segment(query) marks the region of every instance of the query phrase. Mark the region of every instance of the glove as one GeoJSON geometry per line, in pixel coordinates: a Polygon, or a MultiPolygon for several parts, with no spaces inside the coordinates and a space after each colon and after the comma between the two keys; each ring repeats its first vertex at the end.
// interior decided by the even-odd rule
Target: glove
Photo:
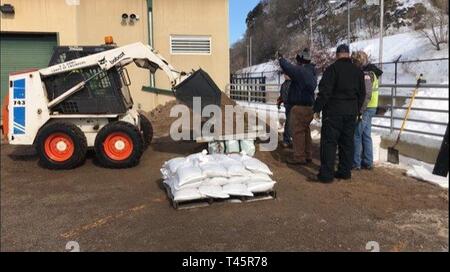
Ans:
{"type": "Polygon", "coordinates": [[[358,123],[362,121],[362,114],[358,114],[357,116],[357,120],[356,120],[358,123]]]}
{"type": "Polygon", "coordinates": [[[320,119],[320,114],[318,111],[316,114],[315,112],[313,117],[315,121],[316,120],[318,122],[319,122],[321,118],[320,119]]]}
{"type": "Polygon", "coordinates": [[[283,58],[283,55],[278,51],[276,51],[275,56],[276,60],[277,59],[283,58]]]}
{"type": "Polygon", "coordinates": [[[281,105],[283,102],[281,97],[278,97],[277,100],[277,108],[280,109],[281,107],[281,105]]]}

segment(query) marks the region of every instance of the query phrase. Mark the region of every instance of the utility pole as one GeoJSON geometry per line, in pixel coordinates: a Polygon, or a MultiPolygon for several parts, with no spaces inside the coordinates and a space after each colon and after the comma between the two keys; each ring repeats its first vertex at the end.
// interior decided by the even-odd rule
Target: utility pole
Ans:
{"type": "Polygon", "coordinates": [[[312,52],[313,46],[313,19],[311,14],[310,16],[310,52],[312,52]]]}
{"type": "Polygon", "coordinates": [[[351,21],[350,14],[350,0],[347,0],[347,4],[348,22],[347,21],[348,25],[348,32],[347,37],[349,47],[351,42],[350,25],[351,21]]]}
{"type": "Polygon", "coordinates": [[[251,66],[249,64],[250,57],[249,54],[249,46],[247,43],[246,47],[246,51],[247,55],[246,53],[247,61],[247,67],[251,66]]]}
{"type": "MultiPolygon", "coordinates": [[[[347,4],[347,38],[347,42],[350,47],[351,37],[351,30],[350,23],[351,25],[350,7],[350,1],[352,0],[345,0],[347,4]]],[[[329,3],[332,4],[338,3],[342,3],[341,1],[337,0],[329,0],[329,3]]]]}
{"type": "Polygon", "coordinates": [[[249,51],[249,55],[250,57],[249,62],[251,67],[252,65],[252,38],[250,35],[250,37],[249,44],[250,42],[249,49],[250,47],[249,51]]]}
{"type": "Polygon", "coordinates": [[[384,0],[379,0],[380,2],[380,31],[379,50],[379,59],[380,69],[382,69],[383,53],[383,40],[384,22],[384,0]]]}

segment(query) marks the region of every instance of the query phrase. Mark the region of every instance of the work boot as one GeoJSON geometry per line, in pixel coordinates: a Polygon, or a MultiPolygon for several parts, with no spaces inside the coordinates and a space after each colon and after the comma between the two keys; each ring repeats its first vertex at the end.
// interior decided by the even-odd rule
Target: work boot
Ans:
{"type": "Polygon", "coordinates": [[[321,176],[318,174],[317,176],[313,177],[312,177],[307,181],[316,182],[323,183],[328,184],[326,183],[331,183],[335,180],[332,178],[325,178],[321,176]]]}
{"type": "Polygon", "coordinates": [[[367,165],[363,165],[362,164],[361,169],[372,171],[370,170],[373,170],[373,166],[372,165],[368,166],[367,165]]]}
{"type": "Polygon", "coordinates": [[[295,165],[306,165],[306,161],[296,160],[290,157],[289,158],[288,157],[286,161],[288,164],[295,165]]]}
{"type": "Polygon", "coordinates": [[[290,143],[282,142],[282,144],[281,144],[283,148],[289,148],[290,145],[288,144],[290,143]]]}
{"type": "Polygon", "coordinates": [[[335,178],[345,180],[350,180],[351,178],[351,174],[349,174],[345,175],[339,172],[336,172],[334,176],[335,178]]]}

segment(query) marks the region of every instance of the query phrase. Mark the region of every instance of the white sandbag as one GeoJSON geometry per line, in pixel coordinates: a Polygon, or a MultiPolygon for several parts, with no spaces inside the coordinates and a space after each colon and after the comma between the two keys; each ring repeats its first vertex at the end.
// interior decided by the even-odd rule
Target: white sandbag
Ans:
{"type": "Polygon", "coordinates": [[[227,160],[224,160],[220,162],[221,165],[226,168],[228,172],[228,176],[239,176],[250,175],[251,173],[252,172],[248,171],[242,163],[238,161],[231,159],[228,158],[227,160]]]}
{"type": "Polygon", "coordinates": [[[191,200],[200,199],[204,198],[204,197],[199,191],[197,188],[187,188],[189,189],[176,190],[172,191],[172,194],[174,198],[173,200],[178,201],[187,201],[191,200]]]}
{"type": "Polygon", "coordinates": [[[189,162],[187,160],[185,157],[177,157],[172,159],[171,159],[164,164],[163,167],[167,168],[171,173],[176,173],[176,171],[178,168],[180,166],[189,162]]]}
{"type": "Polygon", "coordinates": [[[250,181],[250,176],[246,175],[248,176],[235,176],[228,178],[228,183],[236,184],[239,183],[245,183],[250,181]]]}
{"type": "Polygon", "coordinates": [[[271,177],[268,174],[264,173],[252,173],[249,177],[249,181],[247,182],[271,182],[273,181],[271,177]]]}
{"type": "Polygon", "coordinates": [[[204,180],[194,181],[196,182],[191,182],[186,184],[180,185],[177,179],[175,178],[174,177],[175,181],[173,184],[173,188],[176,190],[181,190],[186,189],[197,188],[203,184],[204,182],[204,180]]]}
{"type": "Polygon", "coordinates": [[[196,162],[206,162],[208,159],[207,152],[208,154],[207,150],[203,150],[202,152],[192,154],[186,157],[188,160],[195,163],[196,162]]]}
{"type": "Polygon", "coordinates": [[[229,140],[225,141],[225,149],[227,153],[239,153],[240,151],[240,145],[238,140],[229,140]]]}
{"type": "Polygon", "coordinates": [[[242,152],[243,152],[252,157],[254,156],[256,150],[254,142],[254,140],[250,139],[240,140],[240,145],[242,152]]]}
{"type": "Polygon", "coordinates": [[[175,158],[178,159],[173,161],[171,160],[164,164],[160,171],[162,175],[163,179],[166,179],[176,175],[176,171],[179,167],[184,166],[191,166],[193,165],[192,162],[191,162],[184,158],[175,158]]]}
{"type": "Polygon", "coordinates": [[[213,160],[219,163],[224,162],[222,161],[226,161],[230,159],[226,154],[219,154],[215,153],[217,154],[211,154],[210,156],[212,159],[213,160]]]}
{"type": "Polygon", "coordinates": [[[218,163],[214,161],[208,161],[210,162],[200,163],[199,166],[203,173],[206,177],[226,177],[228,176],[228,172],[227,169],[218,163]]]}
{"type": "Polygon", "coordinates": [[[228,154],[228,156],[227,157],[240,162],[243,160],[243,155],[239,154],[228,154]]]}
{"type": "Polygon", "coordinates": [[[208,178],[203,181],[202,184],[203,185],[216,185],[221,186],[226,184],[230,182],[229,181],[228,178],[222,177],[211,177],[213,178],[208,178]]]}
{"type": "Polygon", "coordinates": [[[230,183],[223,186],[223,192],[230,195],[241,196],[253,196],[253,192],[249,191],[246,185],[241,183],[230,183]]]}
{"type": "Polygon", "coordinates": [[[179,187],[180,187],[186,184],[196,182],[205,179],[206,177],[196,163],[193,165],[185,165],[181,166],[177,169],[176,176],[178,180],[177,182],[179,187]]]}
{"type": "Polygon", "coordinates": [[[248,190],[252,192],[252,193],[256,193],[267,192],[273,190],[273,189],[275,182],[273,181],[268,182],[266,181],[258,181],[254,182],[248,182],[247,185],[248,190]]]}
{"type": "Polygon", "coordinates": [[[208,150],[209,154],[223,154],[225,151],[225,145],[223,141],[213,141],[208,143],[208,150]]]}
{"type": "Polygon", "coordinates": [[[266,164],[255,158],[254,158],[247,156],[243,156],[242,158],[242,162],[247,169],[255,173],[265,173],[269,175],[273,175],[272,171],[269,168],[266,164]]]}
{"type": "Polygon", "coordinates": [[[201,194],[206,197],[219,198],[229,198],[229,196],[228,194],[223,192],[223,190],[222,186],[216,185],[201,185],[198,189],[201,194]]]}
{"type": "Polygon", "coordinates": [[[171,177],[171,173],[170,172],[167,168],[163,167],[161,168],[160,169],[160,170],[162,177],[164,180],[169,178],[171,177]]]}

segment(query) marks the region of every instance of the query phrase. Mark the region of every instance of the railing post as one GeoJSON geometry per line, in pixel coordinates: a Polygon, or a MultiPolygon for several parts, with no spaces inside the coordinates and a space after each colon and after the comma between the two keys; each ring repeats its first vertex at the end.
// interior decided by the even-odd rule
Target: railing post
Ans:
{"type": "Polygon", "coordinates": [[[390,133],[392,134],[394,131],[394,120],[393,116],[394,117],[393,113],[394,107],[394,88],[391,88],[391,103],[390,120],[390,133]]]}

